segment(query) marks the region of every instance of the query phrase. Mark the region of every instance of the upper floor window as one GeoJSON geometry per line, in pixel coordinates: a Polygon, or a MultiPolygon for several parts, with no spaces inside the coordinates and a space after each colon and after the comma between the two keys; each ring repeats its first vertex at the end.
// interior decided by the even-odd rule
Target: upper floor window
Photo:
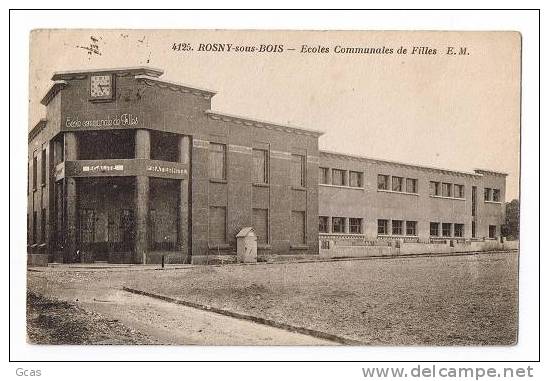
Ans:
{"type": "Polygon", "coordinates": [[[492,197],[493,196],[492,200],[495,202],[499,202],[500,200],[500,190],[498,189],[493,189],[492,193],[493,193],[492,197]]]}
{"type": "Polygon", "coordinates": [[[362,172],[350,171],[349,174],[349,186],[354,187],[362,187],[362,172]]]}
{"type": "Polygon", "coordinates": [[[43,149],[41,153],[41,184],[44,185],[46,184],[47,172],[47,166],[46,153],[46,149],[43,149]]]}
{"type": "Polygon", "coordinates": [[[254,149],[252,150],[253,164],[253,182],[255,183],[264,184],[268,183],[268,159],[267,150],[254,149]]]}
{"type": "Polygon", "coordinates": [[[305,156],[296,154],[292,154],[291,163],[291,170],[292,186],[299,187],[305,187],[305,156]]]}
{"type": "Polygon", "coordinates": [[[214,143],[210,143],[209,148],[209,175],[211,179],[226,179],[226,145],[214,143]]]}
{"type": "Polygon", "coordinates": [[[319,216],[319,233],[328,233],[328,217],[324,216],[319,216]]]}
{"type": "Polygon", "coordinates": [[[381,190],[388,190],[389,188],[389,176],[387,175],[378,174],[378,189],[381,190]]]}
{"type": "Polygon", "coordinates": [[[452,197],[452,184],[448,183],[442,183],[442,196],[447,197],[452,197]]]}
{"type": "Polygon", "coordinates": [[[319,167],[319,183],[322,184],[329,184],[329,168],[319,167]]]}
{"type": "Polygon", "coordinates": [[[406,181],[406,192],[409,193],[417,193],[418,189],[417,188],[417,179],[407,178],[406,181]]]}
{"type": "Polygon", "coordinates": [[[485,188],[484,193],[484,200],[487,201],[491,201],[492,195],[492,189],[490,188],[485,188]]]}
{"type": "Polygon", "coordinates": [[[439,196],[441,195],[440,186],[440,182],[432,181],[430,181],[430,195],[435,196],[439,196]]]}
{"type": "Polygon", "coordinates": [[[401,177],[392,176],[392,191],[398,192],[402,192],[403,188],[403,178],[401,177]]]}
{"type": "Polygon", "coordinates": [[[454,197],[459,198],[464,198],[464,186],[460,184],[454,184],[454,197]]]}
{"type": "Polygon", "coordinates": [[[32,172],[32,187],[34,191],[37,187],[37,177],[38,171],[37,169],[38,159],[36,155],[35,153],[33,157],[32,172]]]}
{"type": "Polygon", "coordinates": [[[335,185],[342,186],[346,185],[345,182],[345,172],[344,170],[334,169],[332,171],[332,184],[335,185]]]}

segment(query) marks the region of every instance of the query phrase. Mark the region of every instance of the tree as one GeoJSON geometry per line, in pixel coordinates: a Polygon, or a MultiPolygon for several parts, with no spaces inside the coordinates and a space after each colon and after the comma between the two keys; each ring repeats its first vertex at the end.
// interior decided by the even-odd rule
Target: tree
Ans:
{"type": "Polygon", "coordinates": [[[505,210],[505,223],[502,227],[502,235],[511,240],[515,240],[519,238],[520,222],[520,207],[519,200],[515,199],[510,202],[506,203],[505,210]]]}

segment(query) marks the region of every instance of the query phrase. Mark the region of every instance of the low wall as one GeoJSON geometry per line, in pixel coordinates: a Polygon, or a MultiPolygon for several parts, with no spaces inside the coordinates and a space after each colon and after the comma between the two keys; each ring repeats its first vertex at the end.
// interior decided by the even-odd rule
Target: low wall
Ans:
{"type": "Polygon", "coordinates": [[[343,243],[331,243],[329,248],[320,249],[320,257],[327,258],[362,257],[389,256],[423,254],[446,253],[481,252],[486,251],[513,250],[518,250],[518,241],[506,241],[502,242],[494,240],[488,240],[484,241],[454,241],[452,246],[448,240],[448,243],[414,243],[410,242],[404,243],[400,243],[399,247],[394,244],[389,246],[385,245],[382,246],[370,245],[359,246],[355,245],[346,245],[343,243]]]}

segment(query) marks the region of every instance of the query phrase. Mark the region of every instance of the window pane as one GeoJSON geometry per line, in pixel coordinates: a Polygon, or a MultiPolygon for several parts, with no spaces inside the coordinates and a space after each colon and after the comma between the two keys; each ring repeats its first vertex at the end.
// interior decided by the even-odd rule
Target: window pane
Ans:
{"type": "Polygon", "coordinates": [[[253,183],[267,183],[268,176],[267,173],[267,151],[263,150],[253,149],[253,183]]]}
{"type": "Polygon", "coordinates": [[[378,234],[380,234],[384,235],[388,234],[388,220],[383,219],[379,219],[378,222],[378,234]]]}
{"type": "Polygon", "coordinates": [[[454,224],[454,236],[457,237],[463,237],[464,231],[464,224],[454,224]]]}
{"type": "Polygon", "coordinates": [[[332,172],[332,184],[341,186],[345,185],[344,178],[344,172],[343,170],[333,169],[332,172]]]}
{"type": "Polygon", "coordinates": [[[402,184],[403,182],[403,178],[401,177],[397,177],[393,176],[392,179],[392,190],[394,191],[401,192],[403,189],[402,184]]]}
{"type": "Polygon", "coordinates": [[[464,198],[464,187],[463,185],[455,184],[454,187],[454,197],[459,198],[464,198]]]}
{"type": "Polygon", "coordinates": [[[322,233],[328,233],[328,217],[324,216],[319,216],[319,232],[322,233]]]}
{"type": "Polygon", "coordinates": [[[493,201],[495,202],[499,202],[500,200],[500,190],[498,189],[493,189],[493,201]]]}
{"type": "Polygon", "coordinates": [[[226,243],[226,207],[210,207],[209,212],[209,242],[217,244],[226,243]]]}
{"type": "Polygon", "coordinates": [[[35,156],[33,157],[32,174],[32,179],[33,189],[36,189],[37,183],[37,156],[35,156]]]}
{"type": "Polygon", "coordinates": [[[225,145],[221,144],[210,143],[209,158],[209,170],[210,178],[215,179],[225,179],[225,173],[226,175],[225,166],[225,145]]]}
{"type": "Polygon", "coordinates": [[[304,162],[305,164],[304,156],[292,154],[291,171],[292,181],[292,185],[296,187],[305,187],[304,170],[304,162]]]}
{"type": "Polygon", "coordinates": [[[349,225],[350,231],[350,233],[355,233],[359,234],[362,233],[362,219],[358,218],[350,218],[349,221],[350,227],[349,225]]]}
{"type": "Polygon", "coordinates": [[[319,167],[319,183],[322,184],[329,184],[328,181],[328,173],[329,169],[327,168],[319,167]]]}
{"type": "Polygon", "coordinates": [[[362,187],[362,173],[360,172],[350,171],[349,185],[352,187],[362,187]]]}
{"type": "Polygon", "coordinates": [[[306,243],[305,238],[305,212],[301,211],[292,211],[292,244],[302,244],[306,243]]]}
{"type": "Polygon", "coordinates": [[[46,151],[44,148],[41,153],[41,184],[46,184],[47,171],[46,160],[46,151]]]}
{"type": "Polygon", "coordinates": [[[389,183],[387,175],[378,175],[378,189],[383,190],[388,190],[388,183],[389,183]]]}
{"type": "Polygon", "coordinates": [[[253,209],[253,225],[257,238],[257,242],[264,244],[268,243],[268,209],[253,209]]]}
{"type": "Polygon", "coordinates": [[[495,238],[496,236],[496,226],[494,225],[489,225],[489,238],[495,238]]]}
{"type": "Polygon", "coordinates": [[[392,220],[392,234],[395,235],[402,235],[403,220],[392,220]]]}
{"type": "Polygon", "coordinates": [[[415,221],[407,221],[406,224],[406,235],[411,236],[416,236],[417,234],[417,222],[415,221]]]}
{"type": "Polygon", "coordinates": [[[345,218],[341,217],[333,217],[332,220],[332,232],[335,233],[344,233],[345,231],[345,218]]]}
{"type": "Polygon", "coordinates": [[[442,195],[445,197],[452,197],[452,189],[451,185],[453,184],[446,183],[442,183],[442,195]]]}
{"type": "Polygon", "coordinates": [[[439,196],[441,195],[440,190],[440,182],[436,182],[432,181],[430,183],[430,195],[439,196]]]}
{"type": "Polygon", "coordinates": [[[431,222],[430,225],[430,235],[433,236],[439,236],[439,223],[435,222],[431,222]]]}
{"type": "Polygon", "coordinates": [[[406,181],[406,192],[411,193],[417,193],[417,179],[413,179],[407,178],[406,181]]]}
{"type": "Polygon", "coordinates": [[[484,193],[484,200],[486,201],[490,201],[491,199],[491,189],[489,188],[485,188],[484,193]]]}
{"type": "Polygon", "coordinates": [[[450,237],[451,236],[452,224],[450,223],[442,223],[442,236],[446,237],[450,237]]]}

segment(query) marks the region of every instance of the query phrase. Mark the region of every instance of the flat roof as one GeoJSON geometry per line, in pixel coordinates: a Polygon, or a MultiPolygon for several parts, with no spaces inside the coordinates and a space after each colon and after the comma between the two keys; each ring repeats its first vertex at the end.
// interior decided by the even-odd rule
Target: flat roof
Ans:
{"type": "Polygon", "coordinates": [[[196,92],[210,96],[210,97],[216,94],[216,91],[185,84],[178,82],[170,81],[153,77],[146,75],[136,75],[135,78],[139,80],[142,80],[156,83],[162,87],[162,85],[173,90],[182,90],[186,92],[196,92]]]}
{"type": "Polygon", "coordinates": [[[211,110],[206,110],[205,113],[212,118],[234,123],[248,125],[263,128],[280,130],[286,132],[299,134],[304,135],[308,135],[318,137],[325,133],[322,131],[316,130],[299,127],[271,122],[257,119],[253,119],[241,116],[224,113],[219,112],[211,110]]]}
{"type": "Polygon", "coordinates": [[[51,79],[55,81],[58,80],[63,80],[70,79],[76,76],[93,73],[114,72],[118,73],[121,72],[126,72],[134,74],[139,74],[139,73],[147,75],[154,77],[160,77],[165,72],[161,69],[145,66],[136,66],[134,67],[103,68],[80,70],[59,71],[54,73],[51,79]]]}
{"type": "Polygon", "coordinates": [[[427,166],[407,163],[382,159],[375,158],[358,155],[345,154],[339,152],[324,150],[319,150],[319,155],[327,155],[338,156],[344,158],[346,157],[363,161],[386,164],[402,166],[415,169],[420,169],[441,172],[445,173],[462,175],[476,177],[480,177],[484,176],[480,173],[454,170],[437,167],[427,166]]]}

